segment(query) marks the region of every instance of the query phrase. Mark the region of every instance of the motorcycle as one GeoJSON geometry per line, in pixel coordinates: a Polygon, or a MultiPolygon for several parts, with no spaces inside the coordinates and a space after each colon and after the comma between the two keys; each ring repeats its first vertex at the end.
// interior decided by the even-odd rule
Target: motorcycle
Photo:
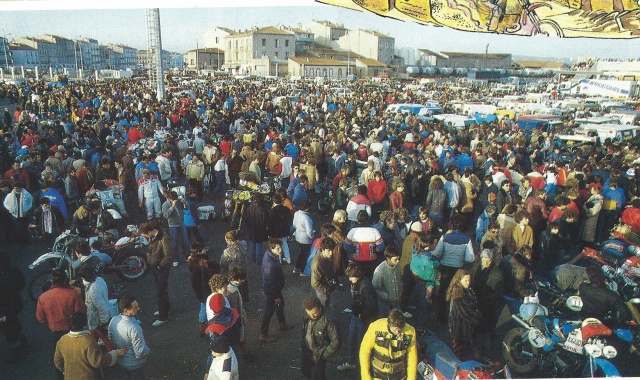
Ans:
{"type": "MultiPolygon", "coordinates": [[[[503,345],[503,357],[509,366],[514,372],[522,375],[536,371],[546,376],[555,377],[571,377],[580,376],[584,377],[621,376],[618,370],[608,359],[614,358],[617,354],[617,350],[612,346],[608,344],[604,337],[613,335],[613,331],[598,320],[593,318],[588,318],[583,321],[573,321],[556,318],[549,318],[547,309],[535,302],[525,302],[520,308],[519,313],[511,316],[520,326],[513,328],[505,335],[503,345]]],[[[577,311],[582,307],[576,296],[567,301],[572,309],[577,311]]],[[[625,334],[619,330],[615,330],[616,335],[623,339],[625,334]]]]}
{"type": "Polygon", "coordinates": [[[418,346],[425,351],[425,358],[418,363],[418,374],[420,379],[425,380],[468,379],[510,379],[511,375],[508,366],[497,363],[481,363],[474,360],[466,361],[462,362],[445,343],[440,340],[434,333],[428,330],[424,330],[420,335],[418,339],[418,346]]]}
{"type": "MultiPolygon", "coordinates": [[[[35,302],[44,291],[51,286],[51,272],[55,269],[64,269],[71,279],[74,273],[72,269],[73,257],[72,247],[79,236],[68,230],[57,237],[51,251],[42,255],[29,265],[29,269],[42,271],[31,279],[28,286],[29,297],[35,302]]],[[[146,257],[144,240],[137,238],[124,244],[116,245],[116,244],[105,246],[102,251],[112,257],[113,263],[105,268],[107,272],[114,272],[122,279],[126,281],[137,281],[148,273],[148,266],[146,257]]]]}

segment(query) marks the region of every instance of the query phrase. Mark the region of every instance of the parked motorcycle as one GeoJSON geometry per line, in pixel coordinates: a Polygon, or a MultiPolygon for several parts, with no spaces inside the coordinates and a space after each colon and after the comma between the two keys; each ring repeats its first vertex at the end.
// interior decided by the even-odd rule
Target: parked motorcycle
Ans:
{"type": "MultiPolygon", "coordinates": [[[[621,376],[618,370],[608,359],[614,358],[617,354],[617,350],[606,342],[605,337],[613,335],[613,331],[599,321],[593,318],[589,318],[582,321],[572,321],[559,318],[549,318],[547,312],[544,307],[534,302],[527,302],[522,305],[518,314],[511,317],[521,326],[513,328],[505,335],[503,345],[503,357],[513,372],[523,375],[534,371],[546,377],[574,377],[579,376],[586,377],[621,376]]],[[[577,310],[581,305],[575,304],[571,307],[577,310]]],[[[616,334],[623,334],[616,330],[616,334]]]]}
{"type": "Polygon", "coordinates": [[[421,353],[424,349],[424,359],[418,363],[418,374],[420,379],[425,380],[466,379],[510,379],[511,375],[508,366],[497,363],[481,363],[474,360],[468,361],[461,361],[446,344],[439,339],[434,333],[428,330],[424,330],[420,335],[418,339],[418,343],[421,353]]]}
{"type": "MultiPolygon", "coordinates": [[[[79,236],[68,230],[56,238],[51,252],[46,253],[37,258],[33,263],[29,265],[29,269],[40,271],[37,275],[32,278],[28,286],[28,295],[35,303],[39,296],[51,286],[51,272],[55,269],[61,268],[68,272],[69,278],[73,278],[73,271],[71,265],[73,261],[73,245],[79,236]]],[[[113,263],[105,268],[107,272],[114,272],[121,278],[126,281],[136,281],[146,275],[149,268],[147,263],[144,242],[140,239],[134,239],[126,244],[116,245],[111,245],[103,247],[102,251],[112,257],[113,263]]]]}

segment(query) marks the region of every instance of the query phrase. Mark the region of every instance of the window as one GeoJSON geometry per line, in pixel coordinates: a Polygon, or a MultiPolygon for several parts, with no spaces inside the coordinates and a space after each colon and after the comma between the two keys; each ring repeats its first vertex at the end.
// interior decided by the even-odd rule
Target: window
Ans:
{"type": "Polygon", "coordinates": [[[324,67],[323,72],[322,76],[324,77],[327,77],[327,69],[325,68],[324,67]]]}
{"type": "Polygon", "coordinates": [[[219,37],[215,37],[215,43],[218,44],[219,42],[219,37]]]}
{"type": "Polygon", "coordinates": [[[338,77],[342,77],[342,69],[340,68],[338,68],[337,74],[338,72],[338,77]]]}
{"type": "Polygon", "coordinates": [[[278,52],[275,52],[275,58],[278,58],[279,54],[278,52]]]}
{"type": "Polygon", "coordinates": [[[289,52],[285,52],[285,59],[288,59],[289,57],[289,52]]]}
{"type": "Polygon", "coordinates": [[[332,77],[333,77],[333,69],[329,69],[329,76],[332,77]]]}
{"type": "Polygon", "coordinates": [[[275,47],[278,48],[279,46],[279,39],[275,39],[275,47]]]}
{"type": "Polygon", "coordinates": [[[263,38],[261,41],[261,46],[266,46],[266,39],[263,38]]]}
{"type": "Polygon", "coordinates": [[[262,51],[261,57],[263,58],[267,57],[267,55],[266,51],[262,51]]]}
{"type": "Polygon", "coordinates": [[[285,40],[285,47],[289,47],[289,40],[285,40]]]}

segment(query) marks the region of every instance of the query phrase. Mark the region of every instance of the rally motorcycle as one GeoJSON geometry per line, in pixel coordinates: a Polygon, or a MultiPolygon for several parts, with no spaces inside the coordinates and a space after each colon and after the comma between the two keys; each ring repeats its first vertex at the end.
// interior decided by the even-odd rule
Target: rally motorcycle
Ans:
{"type": "MultiPolygon", "coordinates": [[[[518,313],[511,316],[520,325],[512,329],[505,335],[503,345],[503,356],[510,369],[515,373],[522,375],[535,371],[547,377],[603,377],[620,376],[619,370],[608,360],[617,356],[617,349],[608,344],[605,338],[615,333],[619,338],[628,341],[632,337],[628,330],[618,329],[614,331],[596,319],[588,318],[583,321],[572,321],[559,318],[549,318],[547,309],[534,300],[522,304],[518,313]]],[[[576,295],[567,299],[568,307],[578,311],[582,306],[582,302],[576,295]]]]}

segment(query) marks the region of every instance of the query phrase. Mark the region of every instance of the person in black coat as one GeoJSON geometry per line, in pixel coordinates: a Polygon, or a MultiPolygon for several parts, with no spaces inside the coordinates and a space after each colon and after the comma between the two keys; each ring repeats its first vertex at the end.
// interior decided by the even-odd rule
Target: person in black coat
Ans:
{"type": "Polygon", "coordinates": [[[583,318],[595,318],[601,321],[605,321],[610,312],[614,323],[620,321],[628,321],[632,319],[631,313],[618,295],[614,292],[606,287],[604,274],[599,266],[595,265],[591,265],[585,270],[590,283],[582,283],[579,287],[579,294],[582,300],[583,304],[580,314],[583,318]]]}
{"type": "Polygon", "coordinates": [[[40,199],[40,206],[34,211],[33,220],[35,227],[35,232],[38,238],[43,238],[45,242],[48,246],[57,237],[64,228],[65,224],[65,220],[60,210],[56,207],[51,207],[49,198],[44,198],[40,199]]]}
{"type": "Polygon", "coordinates": [[[243,215],[241,228],[247,237],[249,247],[249,254],[253,262],[260,262],[263,254],[262,243],[267,240],[268,236],[267,229],[267,215],[263,207],[262,197],[258,194],[254,194],[252,197],[252,202],[245,210],[243,215]]]}
{"type": "Polygon", "coordinates": [[[283,251],[282,262],[289,264],[291,263],[289,249],[287,239],[291,230],[293,218],[291,210],[282,204],[282,196],[279,194],[275,194],[273,198],[274,205],[271,209],[267,218],[267,230],[269,238],[279,239],[282,243],[283,251]]]}
{"type": "Polygon", "coordinates": [[[449,327],[453,343],[453,351],[460,360],[464,361],[469,353],[473,340],[474,332],[481,320],[482,316],[478,309],[478,303],[474,292],[471,288],[471,274],[467,270],[459,269],[455,274],[447,291],[446,295],[446,299],[450,304],[449,327]]]}
{"type": "Polygon", "coordinates": [[[25,279],[22,273],[18,268],[12,267],[7,251],[0,250],[0,329],[4,334],[11,350],[12,354],[18,357],[23,356],[27,343],[26,337],[22,333],[22,325],[19,318],[19,314],[23,308],[23,302],[21,292],[25,285],[25,279]]]}
{"type": "Polygon", "coordinates": [[[495,259],[491,249],[483,249],[480,254],[480,261],[475,263],[471,272],[472,284],[471,288],[474,290],[478,301],[478,308],[481,315],[480,322],[476,329],[476,341],[478,349],[477,358],[481,359],[491,352],[491,348],[492,340],[495,336],[495,330],[502,302],[503,290],[503,277],[502,273],[498,267],[498,263],[495,259]]]}
{"type": "Polygon", "coordinates": [[[540,262],[537,268],[542,271],[543,275],[548,276],[555,267],[560,264],[560,261],[564,255],[562,248],[562,241],[559,235],[560,229],[560,223],[554,221],[547,224],[546,230],[541,233],[539,239],[539,252],[540,262]]]}

